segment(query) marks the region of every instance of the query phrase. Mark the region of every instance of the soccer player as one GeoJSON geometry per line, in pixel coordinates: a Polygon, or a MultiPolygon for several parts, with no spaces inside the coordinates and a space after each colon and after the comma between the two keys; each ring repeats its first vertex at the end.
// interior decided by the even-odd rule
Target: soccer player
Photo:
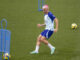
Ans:
{"type": "Polygon", "coordinates": [[[44,24],[37,24],[38,28],[39,27],[45,26],[45,30],[38,36],[35,50],[30,53],[33,54],[38,54],[39,52],[40,43],[42,42],[46,45],[51,49],[51,54],[53,54],[55,50],[55,47],[50,44],[47,39],[49,39],[53,33],[53,32],[57,32],[58,30],[58,20],[49,10],[49,6],[48,5],[44,5],[42,8],[44,13],[44,24]],[[54,21],[56,24],[55,30],[54,27],[54,21]]]}

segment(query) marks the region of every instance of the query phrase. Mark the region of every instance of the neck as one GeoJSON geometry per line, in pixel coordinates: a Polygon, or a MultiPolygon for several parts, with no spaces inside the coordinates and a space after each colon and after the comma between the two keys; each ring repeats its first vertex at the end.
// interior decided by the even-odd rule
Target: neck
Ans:
{"type": "Polygon", "coordinates": [[[49,11],[45,13],[46,14],[48,14],[49,11]]]}

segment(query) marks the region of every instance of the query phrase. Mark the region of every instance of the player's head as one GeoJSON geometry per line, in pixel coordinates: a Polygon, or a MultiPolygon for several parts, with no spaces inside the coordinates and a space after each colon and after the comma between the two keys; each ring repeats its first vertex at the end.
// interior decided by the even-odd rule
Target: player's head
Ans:
{"type": "Polygon", "coordinates": [[[45,13],[45,14],[49,12],[49,6],[48,5],[44,5],[42,8],[44,13],[45,13]]]}

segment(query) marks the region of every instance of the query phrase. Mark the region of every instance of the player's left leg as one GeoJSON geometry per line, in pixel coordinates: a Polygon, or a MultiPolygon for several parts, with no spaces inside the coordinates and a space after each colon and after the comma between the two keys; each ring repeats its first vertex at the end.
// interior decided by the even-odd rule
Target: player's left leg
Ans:
{"type": "Polygon", "coordinates": [[[51,50],[51,54],[53,54],[55,50],[55,47],[50,44],[47,40],[46,37],[42,36],[44,37],[41,37],[41,41],[47,45],[51,50]]]}
{"type": "Polygon", "coordinates": [[[34,51],[30,52],[30,54],[35,54],[39,53],[39,51],[38,53],[39,49],[41,41],[40,41],[42,36],[40,34],[37,38],[37,40],[36,47],[34,51]]]}
{"type": "Polygon", "coordinates": [[[37,38],[37,41],[35,50],[38,54],[39,50],[39,49],[41,42],[42,41],[40,41],[42,36],[40,34],[37,38]]]}

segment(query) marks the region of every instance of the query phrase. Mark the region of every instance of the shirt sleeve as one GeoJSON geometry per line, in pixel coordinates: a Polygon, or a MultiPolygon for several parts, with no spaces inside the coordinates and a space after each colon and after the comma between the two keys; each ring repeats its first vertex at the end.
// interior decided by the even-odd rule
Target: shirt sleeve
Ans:
{"type": "Polygon", "coordinates": [[[52,21],[56,18],[50,11],[48,14],[48,15],[52,21]]]}

